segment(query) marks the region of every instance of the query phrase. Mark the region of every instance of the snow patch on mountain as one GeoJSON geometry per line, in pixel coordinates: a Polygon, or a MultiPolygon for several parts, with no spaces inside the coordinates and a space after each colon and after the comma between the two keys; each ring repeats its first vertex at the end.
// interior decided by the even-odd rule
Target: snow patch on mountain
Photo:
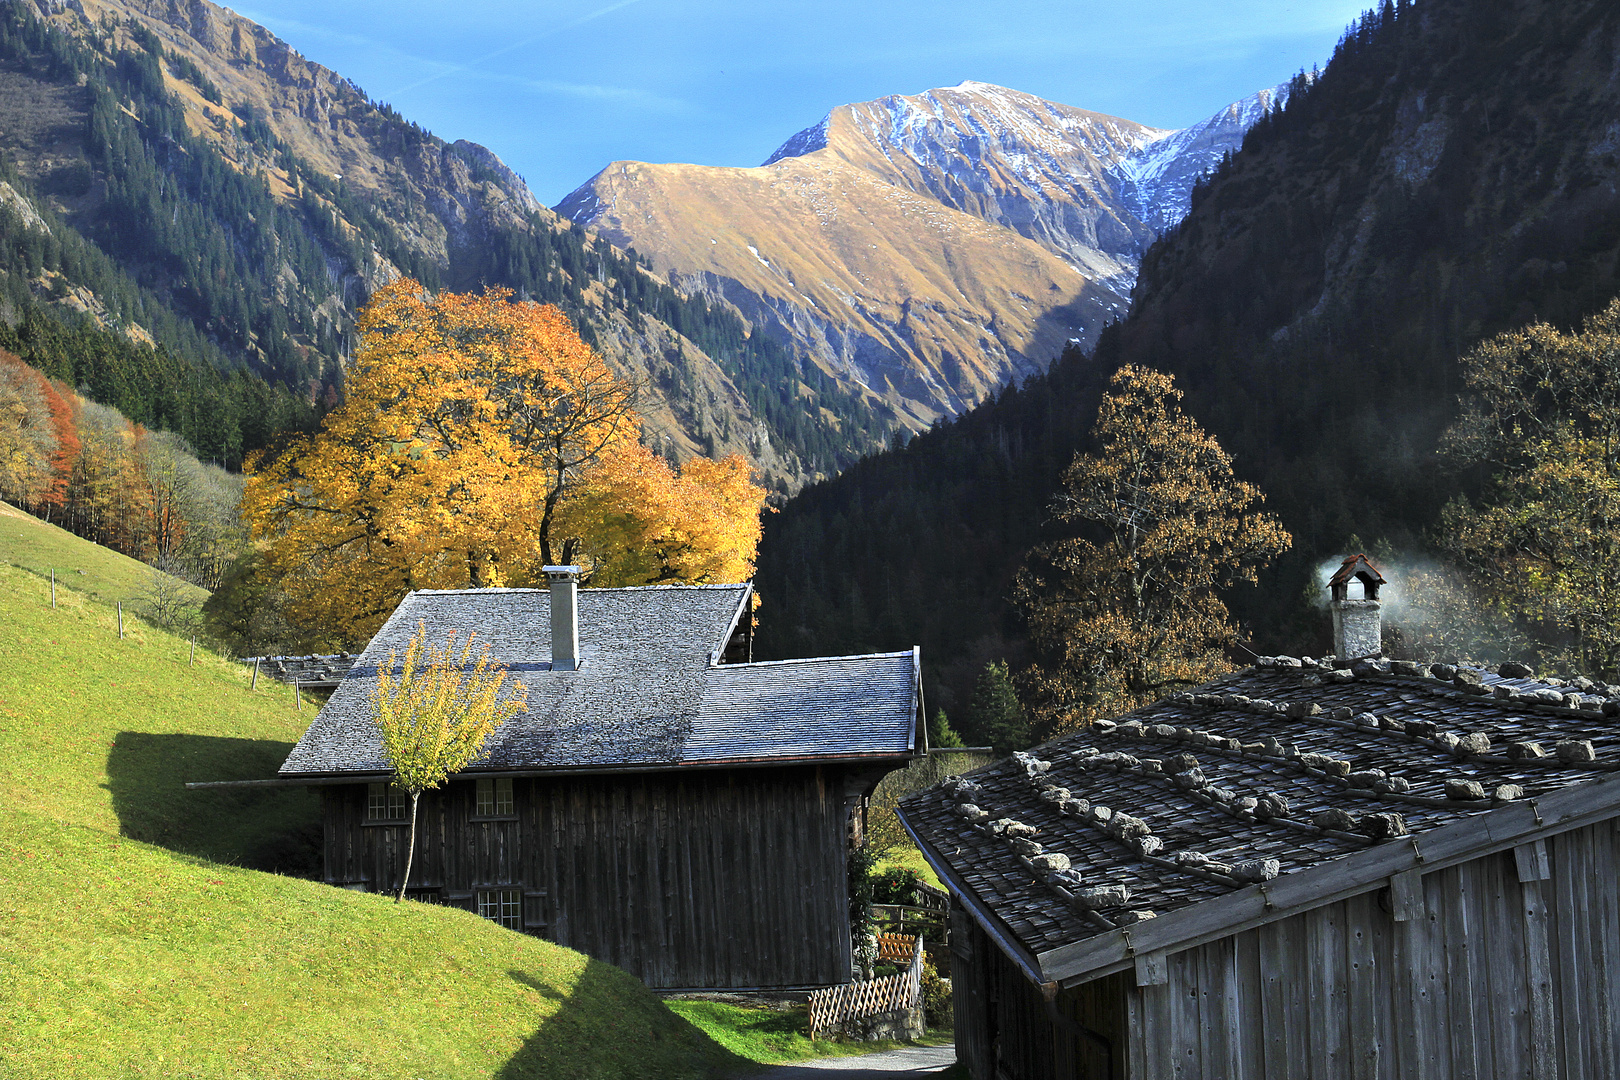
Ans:
{"type": "Polygon", "coordinates": [[[1216,168],[1225,155],[1238,149],[1247,130],[1272,108],[1286,102],[1289,83],[1266,89],[1232,104],[1208,118],[1187,128],[1168,132],[1117,163],[1113,171],[1123,203],[1139,219],[1159,233],[1174,227],[1189,213],[1191,192],[1198,180],[1216,168]]]}
{"type": "Polygon", "coordinates": [[[1014,229],[1056,251],[1086,273],[1131,282],[1136,260],[1153,238],[1176,225],[1188,213],[1194,184],[1241,144],[1244,133],[1270,109],[1286,101],[1288,83],[1262,90],[1183,130],[1159,129],[1053,102],[996,84],[967,80],[958,85],[840,107],[783,143],[764,164],[828,149],[831,131],[842,121],[879,155],[894,174],[888,179],[929,193],[947,205],[1014,229]],[[1095,258],[1099,250],[1130,265],[1105,269],[1095,258]],[[1083,208],[1080,213],[1055,221],[1052,208],[1061,205],[1083,208]]]}
{"type": "Polygon", "coordinates": [[[800,131],[793,135],[763,162],[762,167],[769,166],[785,158],[800,157],[824,148],[827,144],[827,134],[832,114],[828,114],[818,124],[800,131]]]}

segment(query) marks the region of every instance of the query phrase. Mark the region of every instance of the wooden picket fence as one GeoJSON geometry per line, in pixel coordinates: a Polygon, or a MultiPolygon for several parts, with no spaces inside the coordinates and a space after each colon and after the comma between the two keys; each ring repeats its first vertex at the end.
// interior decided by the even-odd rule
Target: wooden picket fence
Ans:
{"type": "Polygon", "coordinates": [[[810,995],[808,1007],[811,1038],[846,1021],[880,1013],[915,1007],[920,1001],[923,958],[923,941],[921,936],[887,934],[878,936],[878,952],[880,960],[893,963],[908,962],[907,970],[892,975],[819,990],[810,995]]]}

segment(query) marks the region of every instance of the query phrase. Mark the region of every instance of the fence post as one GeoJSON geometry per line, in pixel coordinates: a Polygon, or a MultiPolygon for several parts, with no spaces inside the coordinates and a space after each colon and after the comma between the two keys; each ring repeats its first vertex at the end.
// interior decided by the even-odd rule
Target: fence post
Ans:
{"type": "Polygon", "coordinates": [[[117,605],[118,637],[121,641],[124,636],[124,631],[122,609],[122,602],[118,600],[117,605]]]}
{"type": "Polygon", "coordinates": [[[195,658],[195,644],[196,638],[194,632],[191,636],[190,653],[189,664],[194,666],[195,658]]]}
{"type": "Polygon", "coordinates": [[[252,682],[250,686],[250,690],[256,689],[257,678],[259,674],[260,658],[254,658],[254,664],[252,678],[252,682]]]}
{"type": "Polygon", "coordinates": [[[51,605],[53,610],[57,608],[57,598],[56,581],[54,573],[54,568],[50,570],[51,588],[51,605]]]}

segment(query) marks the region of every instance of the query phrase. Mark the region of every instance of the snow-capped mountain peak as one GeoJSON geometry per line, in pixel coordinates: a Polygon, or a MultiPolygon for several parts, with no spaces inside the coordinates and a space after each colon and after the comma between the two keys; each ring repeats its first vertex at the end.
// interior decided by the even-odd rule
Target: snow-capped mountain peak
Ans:
{"type": "Polygon", "coordinates": [[[1224,155],[1240,147],[1245,132],[1274,106],[1286,102],[1289,83],[1262,90],[1232,104],[1200,122],[1183,129],[1168,131],[1118,163],[1114,171],[1122,201],[1131,213],[1159,234],[1175,226],[1189,212],[1191,191],[1197,180],[1217,166],[1224,155]]]}

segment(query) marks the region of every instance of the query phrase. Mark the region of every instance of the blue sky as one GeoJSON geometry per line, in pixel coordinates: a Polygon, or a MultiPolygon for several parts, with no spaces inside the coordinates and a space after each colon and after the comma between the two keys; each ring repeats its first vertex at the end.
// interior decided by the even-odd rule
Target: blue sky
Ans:
{"type": "Polygon", "coordinates": [[[839,104],[975,80],[1005,85],[1053,100],[1162,127],[1184,127],[1235,100],[1327,59],[1338,36],[1369,0],[1067,0],[903,0],[458,0],[260,0],[235,9],[272,30],[308,58],[332,68],[442,137],[484,143],[524,176],[540,200],[552,205],[614,159],[757,166],[780,143],[839,104]]]}

